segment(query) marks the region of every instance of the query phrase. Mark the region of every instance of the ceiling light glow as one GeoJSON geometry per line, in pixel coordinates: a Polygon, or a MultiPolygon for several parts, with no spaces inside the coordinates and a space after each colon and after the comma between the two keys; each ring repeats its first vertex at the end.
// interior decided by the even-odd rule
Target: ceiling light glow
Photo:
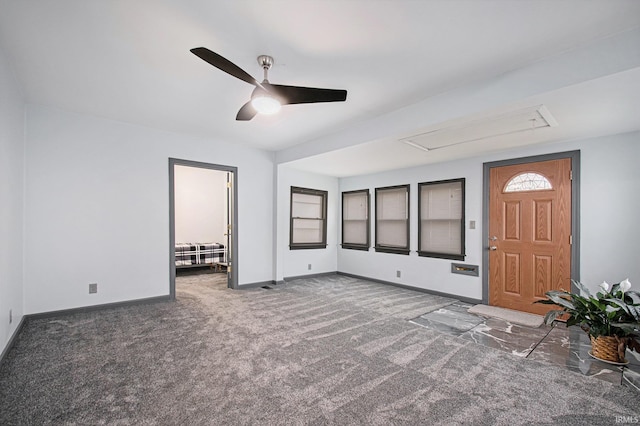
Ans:
{"type": "Polygon", "coordinates": [[[274,114],[280,111],[281,107],[280,102],[276,98],[272,97],[267,94],[260,93],[253,96],[251,103],[254,108],[260,113],[270,115],[274,114]]]}

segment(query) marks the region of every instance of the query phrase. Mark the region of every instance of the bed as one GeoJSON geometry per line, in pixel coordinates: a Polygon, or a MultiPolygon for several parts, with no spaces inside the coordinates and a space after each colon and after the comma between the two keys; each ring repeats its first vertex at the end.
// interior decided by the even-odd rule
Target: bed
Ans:
{"type": "Polygon", "coordinates": [[[225,245],[218,243],[176,243],[175,248],[175,256],[176,268],[183,268],[203,266],[215,266],[225,262],[225,245]]]}

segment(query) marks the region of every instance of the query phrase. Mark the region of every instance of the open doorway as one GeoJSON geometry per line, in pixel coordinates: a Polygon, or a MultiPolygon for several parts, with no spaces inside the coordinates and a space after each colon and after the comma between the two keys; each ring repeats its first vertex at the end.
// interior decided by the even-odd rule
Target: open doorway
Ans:
{"type": "Polygon", "coordinates": [[[237,171],[236,167],[169,158],[170,248],[170,296],[175,299],[176,269],[199,268],[226,272],[227,287],[237,289],[237,171]]]}

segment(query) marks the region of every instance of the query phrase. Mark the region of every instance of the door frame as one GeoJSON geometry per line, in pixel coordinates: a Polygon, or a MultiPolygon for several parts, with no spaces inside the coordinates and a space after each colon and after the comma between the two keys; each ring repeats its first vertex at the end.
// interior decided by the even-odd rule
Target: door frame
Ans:
{"type": "MultiPolygon", "coordinates": [[[[175,255],[175,166],[177,165],[226,172],[232,174],[233,214],[231,218],[231,237],[233,243],[231,249],[231,258],[233,263],[229,273],[230,275],[229,284],[229,288],[238,289],[238,200],[237,193],[238,171],[237,167],[200,162],[173,158],[169,158],[169,225],[170,229],[169,254],[170,282],[170,298],[175,301],[175,282],[176,278],[175,255]]],[[[225,193],[224,199],[227,200],[227,194],[225,193]]]]}
{"type": "MultiPolygon", "coordinates": [[[[580,150],[569,151],[518,158],[483,163],[483,205],[482,258],[482,303],[488,305],[489,301],[489,218],[490,196],[490,169],[497,167],[515,165],[570,158],[572,174],[571,189],[571,231],[572,239],[570,259],[571,265],[571,280],[580,281],[580,156],[580,150]]],[[[574,292],[578,289],[572,283],[570,291],[574,292]]]]}

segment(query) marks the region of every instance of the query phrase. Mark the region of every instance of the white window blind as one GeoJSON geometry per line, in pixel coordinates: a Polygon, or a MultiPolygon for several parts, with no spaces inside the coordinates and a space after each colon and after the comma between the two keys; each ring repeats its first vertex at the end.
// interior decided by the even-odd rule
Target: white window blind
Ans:
{"type": "Polygon", "coordinates": [[[401,186],[403,187],[380,188],[376,189],[376,248],[392,248],[405,250],[409,249],[408,233],[409,205],[409,186],[401,186]]]}
{"type": "Polygon", "coordinates": [[[369,212],[368,191],[356,191],[352,192],[347,192],[343,193],[343,203],[342,242],[343,246],[359,246],[368,247],[369,243],[368,235],[369,219],[368,221],[369,212]]]}
{"type": "Polygon", "coordinates": [[[326,235],[325,231],[326,221],[326,193],[319,191],[315,191],[318,193],[308,193],[314,191],[295,188],[292,188],[291,201],[291,246],[307,247],[314,244],[321,245],[326,245],[326,235]]]}
{"type": "Polygon", "coordinates": [[[419,252],[462,256],[464,249],[462,236],[463,228],[464,185],[462,180],[439,183],[420,184],[419,198],[420,202],[420,217],[419,252]]]}

